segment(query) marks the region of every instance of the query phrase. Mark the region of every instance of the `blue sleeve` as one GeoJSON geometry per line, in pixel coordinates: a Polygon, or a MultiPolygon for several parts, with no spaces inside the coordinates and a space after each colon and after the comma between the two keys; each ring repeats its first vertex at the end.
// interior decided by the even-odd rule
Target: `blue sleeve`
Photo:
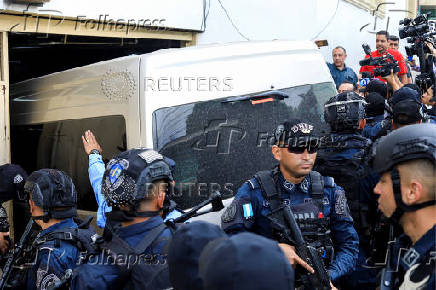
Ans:
{"type": "Polygon", "coordinates": [[[257,207],[255,202],[253,202],[251,195],[252,190],[248,182],[245,182],[239,189],[232,202],[226,209],[223,213],[221,217],[221,227],[227,234],[231,235],[246,231],[250,231],[252,229],[257,212],[257,207]]]}
{"type": "Polygon", "coordinates": [[[77,256],[77,249],[68,248],[64,249],[59,248],[55,249],[49,247],[43,248],[37,252],[37,260],[29,272],[27,287],[27,289],[46,289],[50,283],[60,281],[64,276],[67,269],[74,269],[76,265],[75,257],[77,256]]]}
{"type": "Polygon", "coordinates": [[[355,72],[353,72],[355,71],[351,69],[353,76],[353,83],[356,84],[357,84],[358,80],[358,78],[355,72]]]}
{"type": "Polygon", "coordinates": [[[333,281],[353,271],[357,263],[359,243],[358,235],[353,226],[353,221],[350,214],[344,190],[340,186],[335,186],[335,188],[330,188],[331,192],[331,202],[332,208],[330,218],[332,236],[335,252],[335,258],[329,268],[331,279],[333,281]]]}
{"type": "Polygon", "coordinates": [[[91,264],[85,264],[76,268],[76,270],[74,271],[71,283],[71,289],[78,289],[82,290],[89,289],[119,289],[117,283],[118,278],[120,273],[116,267],[111,265],[91,264]]]}
{"type": "Polygon", "coordinates": [[[101,188],[103,176],[105,171],[105,166],[101,155],[97,154],[89,154],[89,177],[95,196],[98,205],[97,218],[97,224],[100,228],[104,228],[106,220],[105,213],[110,211],[113,209],[109,206],[108,206],[104,197],[101,192],[101,188]]]}

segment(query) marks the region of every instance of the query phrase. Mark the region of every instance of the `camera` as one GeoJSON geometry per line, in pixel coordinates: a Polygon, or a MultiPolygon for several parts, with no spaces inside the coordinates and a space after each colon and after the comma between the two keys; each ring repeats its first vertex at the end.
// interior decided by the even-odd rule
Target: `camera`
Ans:
{"type": "Polygon", "coordinates": [[[375,58],[371,56],[371,50],[368,44],[363,44],[362,47],[366,55],[370,56],[369,57],[359,62],[360,66],[376,66],[373,70],[374,77],[379,77],[377,76],[385,77],[391,74],[391,69],[395,73],[399,72],[400,70],[397,62],[392,55],[388,54],[384,55],[380,57],[375,57],[375,58]]]}

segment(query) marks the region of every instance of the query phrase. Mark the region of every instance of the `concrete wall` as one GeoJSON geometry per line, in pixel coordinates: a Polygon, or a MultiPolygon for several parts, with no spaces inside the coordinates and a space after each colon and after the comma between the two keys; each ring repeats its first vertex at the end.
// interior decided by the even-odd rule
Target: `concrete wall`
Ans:
{"type": "MultiPolygon", "coordinates": [[[[240,35],[227,17],[225,12],[217,0],[210,0],[209,14],[207,18],[205,33],[198,34],[198,44],[231,42],[232,41],[261,40],[284,39],[303,39],[308,40],[327,39],[330,46],[321,48],[322,53],[327,61],[331,62],[331,49],[338,45],[344,46],[347,50],[348,54],[347,64],[356,70],[360,69],[358,63],[364,56],[361,44],[368,43],[375,51],[375,35],[370,31],[374,31],[374,23],[375,17],[368,11],[342,0],[322,0],[288,1],[273,0],[269,1],[259,0],[242,0],[236,1],[220,0],[234,24],[244,36],[240,35]],[[365,24],[370,24],[361,30],[365,24]]],[[[406,9],[406,0],[392,0],[395,4],[386,5],[386,16],[382,19],[378,18],[375,31],[385,29],[389,17],[388,31],[398,35],[398,21],[406,16],[405,12],[388,11],[394,9],[406,9]]]]}
{"type": "Polygon", "coordinates": [[[130,20],[135,20],[137,24],[140,19],[165,19],[164,23],[166,27],[193,30],[202,30],[203,12],[203,0],[121,0],[53,0],[38,7],[34,5],[27,7],[28,5],[11,3],[9,0],[0,0],[0,9],[11,10],[22,12],[26,11],[44,14],[50,14],[58,16],[72,17],[75,18],[80,15],[90,19],[98,19],[102,15],[101,20],[107,14],[107,19],[124,19],[124,23],[130,20]]]}

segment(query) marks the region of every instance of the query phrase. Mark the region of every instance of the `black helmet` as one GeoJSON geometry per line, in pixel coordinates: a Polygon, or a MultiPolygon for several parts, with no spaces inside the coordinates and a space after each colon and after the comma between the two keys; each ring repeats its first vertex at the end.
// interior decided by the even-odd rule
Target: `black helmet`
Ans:
{"type": "Polygon", "coordinates": [[[324,107],[324,118],[326,122],[330,124],[331,130],[334,132],[338,131],[351,130],[355,131],[358,127],[360,120],[365,118],[365,107],[366,103],[364,99],[357,94],[353,92],[344,92],[333,97],[327,101],[324,107]]]}
{"type": "Polygon", "coordinates": [[[143,148],[136,148],[120,153],[107,164],[102,183],[102,192],[109,206],[132,205],[137,206],[139,202],[145,198],[149,187],[154,181],[161,180],[173,180],[170,168],[164,156],[151,149],[143,148]]]}
{"type": "Polygon", "coordinates": [[[39,217],[33,217],[33,219],[41,219],[46,223],[50,218],[63,219],[77,216],[77,193],[71,178],[62,171],[53,169],[42,169],[32,173],[27,179],[24,188],[25,192],[31,197],[36,206],[41,207],[44,211],[44,215],[39,217]]]}
{"type": "Polygon", "coordinates": [[[436,125],[430,123],[422,124],[409,125],[394,131],[378,140],[374,145],[372,149],[370,160],[373,170],[378,173],[390,172],[394,187],[394,194],[397,205],[397,208],[392,217],[393,219],[398,221],[402,214],[407,211],[415,211],[421,208],[435,204],[435,200],[411,206],[407,206],[402,200],[401,196],[400,177],[396,165],[406,161],[418,159],[425,159],[429,160],[434,164],[436,160],[436,125]]]}

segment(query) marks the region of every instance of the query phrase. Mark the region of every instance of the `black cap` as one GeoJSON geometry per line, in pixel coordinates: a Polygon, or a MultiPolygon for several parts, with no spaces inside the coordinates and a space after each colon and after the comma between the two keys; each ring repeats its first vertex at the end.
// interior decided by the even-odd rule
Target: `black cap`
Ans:
{"type": "Polygon", "coordinates": [[[174,234],[169,246],[168,257],[168,265],[171,283],[175,289],[182,290],[199,290],[203,289],[203,280],[199,277],[198,260],[203,249],[209,242],[218,238],[226,237],[225,233],[219,226],[202,221],[194,221],[194,222],[181,226],[174,234]]]}
{"type": "Polygon", "coordinates": [[[395,104],[401,101],[408,100],[412,100],[417,102],[420,103],[420,97],[419,93],[415,90],[408,87],[402,87],[393,93],[393,94],[389,100],[389,102],[392,107],[392,109],[395,105],[395,104]]]}
{"type": "Polygon", "coordinates": [[[375,92],[371,92],[365,99],[366,99],[367,105],[365,110],[368,117],[373,117],[377,116],[382,115],[384,114],[385,106],[385,99],[379,93],[375,92]]]}
{"type": "Polygon", "coordinates": [[[422,104],[413,100],[409,99],[407,100],[403,100],[396,103],[393,107],[393,119],[394,123],[404,125],[414,124],[423,119],[423,111],[422,104]]]}
{"type": "Polygon", "coordinates": [[[21,166],[13,164],[7,164],[0,166],[0,203],[16,198],[21,199],[24,195],[22,194],[25,182],[27,178],[27,174],[21,166]]]}
{"type": "Polygon", "coordinates": [[[307,139],[311,137],[315,138],[318,137],[315,126],[309,122],[303,121],[300,119],[290,119],[277,127],[274,133],[275,140],[275,144],[278,144],[279,142],[283,142],[283,145],[288,145],[294,143],[299,139],[307,139]]]}
{"type": "Polygon", "coordinates": [[[199,271],[204,283],[204,288],[210,290],[219,290],[223,289],[230,290],[251,290],[264,289],[285,290],[294,289],[294,271],[284,254],[276,242],[261,236],[250,233],[241,233],[228,238],[217,240],[210,243],[203,251],[200,257],[200,266],[199,271]]]}
{"type": "Polygon", "coordinates": [[[375,79],[371,81],[363,88],[359,90],[362,92],[366,92],[370,93],[371,92],[375,92],[379,93],[382,97],[386,98],[387,96],[387,87],[386,83],[383,82],[378,79],[375,79]]]}

